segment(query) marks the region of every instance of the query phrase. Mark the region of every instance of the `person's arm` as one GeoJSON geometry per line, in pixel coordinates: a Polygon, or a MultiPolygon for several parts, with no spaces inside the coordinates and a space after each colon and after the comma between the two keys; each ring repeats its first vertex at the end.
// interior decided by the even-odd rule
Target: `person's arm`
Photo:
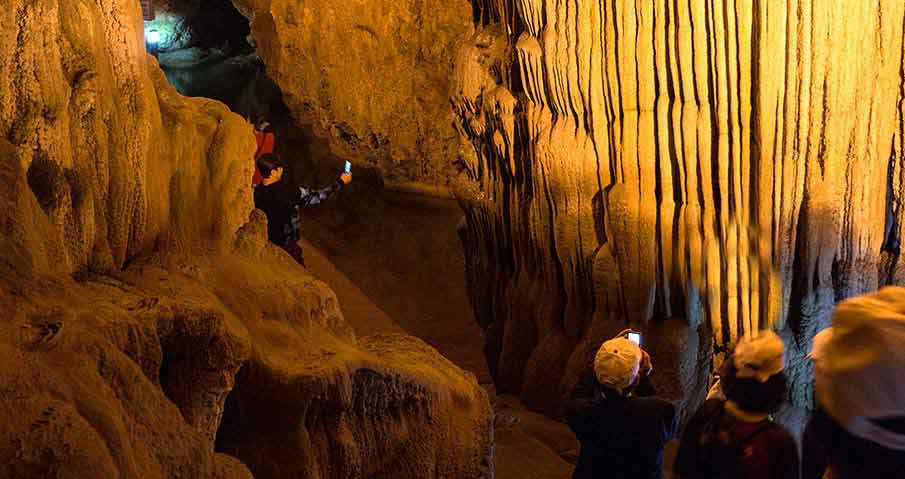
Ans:
{"type": "Polygon", "coordinates": [[[648,397],[656,395],[657,391],[650,378],[650,377],[645,375],[640,378],[638,384],[632,392],[635,396],[640,397],[648,397]]]}
{"type": "Polygon", "coordinates": [[[341,180],[337,180],[334,184],[325,188],[317,190],[311,190],[306,188],[300,187],[300,194],[297,205],[303,208],[317,205],[327,200],[343,188],[344,184],[341,180]]]}
{"type": "Polygon", "coordinates": [[[587,371],[580,378],[578,382],[566,396],[563,401],[563,415],[570,427],[580,441],[590,432],[588,417],[589,419],[593,406],[596,387],[596,377],[587,371]]]}
{"type": "Polygon", "coordinates": [[[651,360],[648,353],[642,349],[642,359],[639,371],[639,381],[637,385],[633,390],[633,394],[638,397],[647,397],[654,396],[657,392],[650,378],[653,369],[651,360]]]}
{"type": "Polygon", "coordinates": [[[576,384],[563,400],[563,412],[566,417],[579,413],[588,406],[593,400],[597,382],[592,372],[586,371],[581,376],[576,384]]]}

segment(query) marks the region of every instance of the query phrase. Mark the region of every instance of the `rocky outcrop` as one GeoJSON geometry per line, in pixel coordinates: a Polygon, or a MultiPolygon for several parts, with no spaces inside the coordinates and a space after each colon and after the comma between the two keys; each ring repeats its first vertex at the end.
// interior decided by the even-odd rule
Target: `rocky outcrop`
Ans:
{"type": "Polygon", "coordinates": [[[329,138],[333,152],[362,164],[377,166],[390,179],[419,181],[442,186],[455,176],[459,145],[449,105],[449,94],[456,48],[471,32],[471,7],[466,0],[418,0],[390,1],[360,0],[349,2],[326,0],[300,2],[285,0],[234,0],[235,5],[252,20],[252,32],[269,74],[281,88],[286,103],[298,121],[312,124],[321,135],[329,138]]]}
{"type": "Polygon", "coordinates": [[[139,3],[128,0],[14,1],[0,12],[0,33],[11,40],[0,45],[0,325],[0,477],[184,477],[237,478],[266,477],[487,477],[490,469],[491,413],[486,395],[475,380],[416,339],[405,336],[357,338],[343,319],[335,294],[266,241],[265,218],[253,209],[249,181],[254,143],[250,125],[215,101],[179,97],[143,48],[139,3]]]}
{"type": "Polygon", "coordinates": [[[809,375],[803,357],[814,331],[826,324],[834,300],[901,280],[902,195],[903,3],[895,0],[778,2],[657,0],[652,2],[510,1],[474,0],[477,32],[459,56],[453,102],[462,135],[472,148],[467,163],[472,185],[459,193],[468,216],[462,233],[470,263],[468,275],[476,315],[487,331],[487,356],[500,388],[521,393],[535,407],[555,411],[556,398],[546,383],[552,378],[569,377],[586,364],[585,352],[627,323],[647,330],[650,349],[662,371],[679,367],[689,384],[673,384],[674,392],[688,391],[708,369],[709,340],[731,345],[743,332],[775,325],[787,336],[797,403],[806,405],[809,375]]]}

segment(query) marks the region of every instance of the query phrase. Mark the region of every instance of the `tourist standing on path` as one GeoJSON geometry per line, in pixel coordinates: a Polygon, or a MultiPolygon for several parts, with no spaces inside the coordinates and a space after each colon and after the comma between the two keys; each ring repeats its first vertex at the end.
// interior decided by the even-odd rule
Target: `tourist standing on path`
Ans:
{"type": "Polygon", "coordinates": [[[787,394],[787,381],[784,371],[784,343],[772,330],[742,338],[724,365],[720,380],[720,394],[706,401],[690,420],[682,436],[674,468],[675,476],[682,479],[795,479],[799,477],[799,461],[797,445],[789,432],[771,420],[770,415],[780,407],[787,394]]]}
{"type": "Polygon", "coordinates": [[[665,445],[675,436],[677,428],[677,414],[673,403],[656,397],[640,397],[635,392],[653,393],[649,378],[652,368],[649,355],[636,344],[621,335],[602,344],[596,355],[592,374],[586,373],[564,401],[564,411],[568,424],[581,443],[580,455],[572,479],[606,478],[611,479],[663,479],[663,453],[665,445]]]}

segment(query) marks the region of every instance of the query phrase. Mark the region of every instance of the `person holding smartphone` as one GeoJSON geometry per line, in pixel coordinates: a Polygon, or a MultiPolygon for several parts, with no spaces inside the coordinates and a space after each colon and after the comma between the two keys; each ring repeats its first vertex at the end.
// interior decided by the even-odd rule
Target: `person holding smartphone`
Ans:
{"type": "Polygon", "coordinates": [[[257,160],[256,165],[262,176],[263,180],[260,185],[254,188],[254,199],[256,208],[264,211],[268,219],[268,239],[285,250],[301,265],[305,266],[302,250],[298,243],[300,239],[300,209],[323,203],[352,181],[351,164],[347,161],[345,170],[334,184],[322,189],[295,188],[282,181],[283,166],[273,154],[264,154],[257,160]]]}
{"type": "Polygon", "coordinates": [[[586,372],[564,400],[563,412],[568,424],[580,442],[581,448],[573,479],[597,478],[604,477],[611,479],[663,479],[664,452],[665,445],[677,434],[677,415],[675,407],[671,402],[653,396],[654,391],[649,379],[653,369],[649,355],[640,347],[641,335],[628,330],[603,343],[596,354],[592,372],[586,372]]]}

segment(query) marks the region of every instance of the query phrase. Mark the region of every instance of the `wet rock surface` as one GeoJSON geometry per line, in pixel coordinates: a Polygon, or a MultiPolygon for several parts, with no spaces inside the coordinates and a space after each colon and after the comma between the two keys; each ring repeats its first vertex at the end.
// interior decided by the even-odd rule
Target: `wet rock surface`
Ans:
{"type": "Polygon", "coordinates": [[[491,413],[487,396],[473,376],[461,371],[419,340],[404,335],[355,338],[332,291],[267,242],[263,214],[253,211],[250,184],[254,140],[250,126],[216,101],[180,97],[167,83],[156,62],[144,53],[138,3],[125,0],[65,2],[15,2],[0,12],[0,32],[18,41],[0,44],[0,335],[0,476],[6,477],[401,477],[487,477],[490,469],[491,413]],[[289,448],[278,439],[289,437],[302,449],[289,448]]]}

